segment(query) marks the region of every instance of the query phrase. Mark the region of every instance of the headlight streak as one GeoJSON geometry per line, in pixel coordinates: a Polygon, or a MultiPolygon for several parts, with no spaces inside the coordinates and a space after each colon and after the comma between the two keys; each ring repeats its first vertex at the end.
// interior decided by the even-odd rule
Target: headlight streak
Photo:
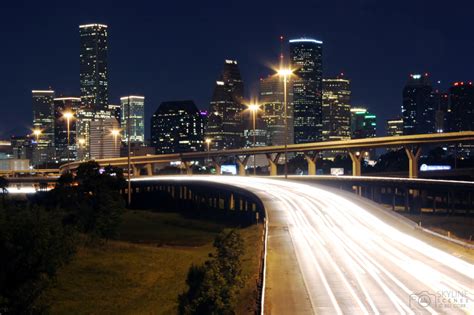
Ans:
{"type": "Polygon", "coordinates": [[[365,209],[358,203],[311,185],[271,179],[261,178],[215,176],[181,176],[179,177],[161,177],[141,179],[136,180],[185,180],[208,181],[241,187],[262,196],[269,196],[277,201],[287,215],[289,232],[292,239],[299,265],[313,306],[318,313],[337,314],[348,313],[352,314],[407,313],[456,313],[472,311],[473,301],[472,294],[474,279],[474,265],[432,246],[396,228],[400,222],[393,218],[382,219],[365,209]],[[467,302],[465,307],[438,308],[436,304],[424,307],[411,303],[410,296],[422,291],[435,292],[467,292],[467,302]]]}

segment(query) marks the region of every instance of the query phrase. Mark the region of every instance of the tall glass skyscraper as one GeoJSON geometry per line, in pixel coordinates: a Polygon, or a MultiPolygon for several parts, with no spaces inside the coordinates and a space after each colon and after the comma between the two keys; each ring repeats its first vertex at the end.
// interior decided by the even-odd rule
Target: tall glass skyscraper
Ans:
{"type": "Polygon", "coordinates": [[[432,87],[429,79],[428,74],[412,74],[409,79],[403,90],[403,94],[402,115],[404,127],[404,134],[407,135],[431,133],[435,133],[435,114],[434,103],[432,99],[432,87]]]}
{"type": "Polygon", "coordinates": [[[321,140],[322,134],[322,58],[323,42],[318,40],[312,39],[302,38],[289,40],[291,68],[294,70],[293,91],[294,138],[295,143],[302,143],[313,142],[321,140]]]}
{"type": "MultiPolygon", "coordinates": [[[[268,145],[284,145],[285,141],[284,93],[283,81],[281,77],[277,76],[268,76],[270,77],[261,79],[259,83],[259,102],[262,107],[262,119],[264,120],[268,133],[269,142],[268,145]]],[[[290,144],[293,143],[293,104],[292,99],[293,95],[292,90],[292,81],[290,80],[287,88],[289,93],[287,101],[288,127],[288,140],[290,144]]]]}
{"type": "Polygon", "coordinates": [[[244,88],[237,62],[233,60],[225,60],[224,68],[219,80],[216,83],[209,109],[208,125],[206,131],[206,137],[212,140],[211,148],[217,150],[237,148],[243,146],[243,136],[242,111],[244,110],[243,101],[243,96],[244,88]]]}
{"type": "Polygon", "coordinates": [[[54,98],[55,92],[52,90],[32,90],[32,97],[33,121],[33,128],[39,133],[36,134],[35,143],[33,154],[33,165],[38,166],[52,161],[54,157],[54,127],[55,123],[54,112],[54,98]]]}
{"type": "Polygon", "coordinates": [[[78,112],[81,105],[81,99],[77,97],[59,97],[54,99],[54,114],[55,122],[54,133],[56,157],[56,161],[59,163],[64,163],[70,161],[74,161],[77,157],[76,134],[78,112]],[[68,121],[65,117],[65,113],[69,113],[73,115],[69,120],[69,136],[68,133],[68,121]],[[68,135],[69,137],[69,144],[68,141],[68,135]]]}
{"type": "Polygon", "coordinates": [[[323,122],[322,137],[324,141],[351,139],[351,107],[350,103],[351,99],[350,81],[341,76],[334,78],[327,78],[323,80],[323,105],[322,109],[323,117],[323,122]]]}
{"type": "Polygon", "coordinates": [[[175,101],[163,102],[155,112],[151,120],[151,145],[156,148],[156,153],[161,154],[184,152],[203,151],[203,140],[204,132],[203,117],[193,101],[187,99],[183,101],[175,101]]]}
{"type": "Polygon", "coordinates": [[[130,140],[132,144],[139,145],[144,145],[145,141],[145,130],[144,119],[145,113],[144,106],[145,96],[137,96],[131,95],[131,96],[120,97],[121,107],[121,127],[123,136],[122,141],[126,143],[128,142],[128,121],[130,121],[130,140]]]}
{"type": "Polygon", "coordinates": [[[80,35],[80,81],[81,99],[83,106],[93,110],[105,110],[108,104],[108,82],[107,59],[107,25],[98,24],[79,25],[80,35]]]}

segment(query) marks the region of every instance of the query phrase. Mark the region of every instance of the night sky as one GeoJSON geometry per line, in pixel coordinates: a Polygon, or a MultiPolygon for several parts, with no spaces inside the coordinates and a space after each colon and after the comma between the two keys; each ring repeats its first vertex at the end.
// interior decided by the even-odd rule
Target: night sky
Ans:
{"type": "Polygon", "coordinates": [[[400,113],[401,91],[410,73],[430,73],[433,83],[441,79],[443,89],[455,81],[474,80],[473,1],[374,1],[370,0],[326,1],[147,1],[2,1],[0,25],[1,38],[0,55],[0,84],[3,88],[0,99],[0,137],[24,133],[31,124],[31,90],[51,87],[64,96],[79,96],[79,24],[102,23],[109,25],[109,71],[110,103],[118,103],[120,95],[139,94],[146,96],[146,128],[149,133],[149,118],[163,100],[193,99],[200,108],[208,108],[214,84],[223,66],[224,59],[237,59],[244,79],[247,96],[256,95],[258,79],[271,73],[270,65],[276,63],[280,48],[279,37],[311,37],[324,41],[323,64],[325,77],[344,72],[352,81],[352,105],[365,105],[379,116],[378,124],[379,134],[383,134],[385,119],[400,113]]]}

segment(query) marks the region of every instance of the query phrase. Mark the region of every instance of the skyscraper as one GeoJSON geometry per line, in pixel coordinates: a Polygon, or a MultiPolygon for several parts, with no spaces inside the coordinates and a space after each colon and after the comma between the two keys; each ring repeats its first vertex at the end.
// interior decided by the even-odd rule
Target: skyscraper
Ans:
{"type": "Polygon", "coordinates": [[[455,82],[449,89],[449,98],[450,102],[449,115],[449,131],[453,132],[466,131],[474,131],[474,86],[472,82],[455,82]]]}
{"type": "Polygon", "coordinates": [[[108,80],[107,57],[107,25],[98,24],[79,25],[80,35],[80,87],[82,104],[86,107],[93,110],[105,110],[108,104],[108,80]]]}
{"type": "Polygon", "coordinates": [[[350,81],[342,77],[342,74],[340,77],[323,79],[323,98],[322,113],[323,120],[322,139],[326,141],[331,140],[345,140],[351,138],[351,104],[350,106],[351,98],[350,81]]]}
{"type": "Polygon", "coordinates": [[[449,111],[449,94],[445,92],[442,92],[438,90],[433,90],[431,97],[433,109],[435,110],[435,132],[440,133],[444,132],[448,130],[448,125],[447,123],[449,114],[448,109],[449,111]]]}
{"type": "Polygon", "coordinates": [[[54,105],[53,101],[55,93],[53,90],[32,90],[32,97],[33,121],[33,128],[37,131],[35,142],[33,157],[33,165],[36,166],[51,162],[54,157],[54,105]]]}
{"type": "Polygon", "coordinates": [[[77,97],[59,97],[54,99],[54,116],[55,122],[54,133],[55,149],[56,153],[55,155],[57,163],[62,163],[70,161],[74,161],[77,157],[76,138],[76,130],[77,114],[81,104],[81,99],[77,97]],[[68,113],[73,116],[69,118],[69,129],[68,126],[68,120],[64,115],[68,113]],[[68,141],[68,136],[69,138],[69,144],[68,141]]]}
{"type": "MultiPolygon", "coordinates": [[[[284,145],[285,141],[285,128],[284,105],[284,93],[283,80],[278,76],[270,76],[260,80],[259,85],[260,104],[262,107],[262,118],[265,123],[268,133],[269,145],[284,145]]],[[[293,143],[294,138],[293,131],[293,102],[292,81],[290,80],[287,88],[288,92],[287,106],[288,120],[288,139],[290,144],[293,143]]]]}
{"type": "Polygon", "coordinates": [[[412,74],[409,79],[403,90],[402,116],[404,125],[404,134],[406,135],[432,133],[435,132],[435,109],[433,108],[432,93],[432,87],[429,79],[428,74],[412,74]]]}
{"type": "Polygon", "coordinates": [[[120,145],[119,140],[116,140],[112,133],[112,130],[120,128],[118,122],[115,118],[111,117],[112,118],[94,120],[90,122],[90,159],[96,159],[115,158],[120,157],[120,145]]]}
{"type": "Polygon", "coordinates": [[[357,139],[361,139],[373,137],[376,137],[376,115],[370,113],[366,108],[360,107],[351,108],[351,126],[352,138],[357,139]]]}
{"type": "Polygon", "coordinates": [[[293,94],[294,135],[295,143],[304,143],[317,141],[321,140],[322,116],[322,41],[311,39],[302,38],[289,40],[291,68],[294,69],[293,94]]]}
{"type": "Polygon", "coordinates": [[[155,112],[151,120],[151,145],[156,148],[156,153],[160,154],[199,151],[203,151],[204,131],[203,119],[201,113],[197,108],[193,101],[186,100],[184,101],[175,101],[163,102],[155,112]]]}
{"type": "Polygon", "coordinates": [[[128,121],[130,121],[130,140],[132,144],[137,145],[144,145],[145,141],[145,126],[144,119],[145,113],[144,106],[145,96],[137,96],[131,95],[131,96],[120,97],[121,107],[121,121],[120,125],[122,130],[123,138],[122,137],[123,142],[128,143],[128,121]]]}
{"type": "Polygon", "coordinates": [[[225,60],[224,68],[220,77],[215,86],[209,109],[208,125],[206,131],[206,137],[212,139],[211,148],[217,150],[236,148],[242,147],[243,139],[242,112],[244,108],[242,103],[244,90],[243,82],[241,78],[240,71],[236,61],[232,60],[225,60]]]}
{"type": "Polygon", "coordinates": [[[403,121],[401,118],[397,117],[398,118],[388,119],[386,122],[386,132],[387,136],[399,136],[403,135],[403,121]]]}

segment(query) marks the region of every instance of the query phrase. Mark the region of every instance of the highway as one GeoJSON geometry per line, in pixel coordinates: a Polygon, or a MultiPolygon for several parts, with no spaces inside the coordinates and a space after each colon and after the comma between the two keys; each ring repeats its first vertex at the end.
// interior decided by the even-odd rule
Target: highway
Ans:
{"type": "Polygon", "coordinates": [[[269,232],[268,262],[265,307],[266,313],[279,314],[472,314],[474,307],[474,265],[469,262],[428,244],[425,238],[419,236],[419,231],[411,233],[408,225],[396,215],[375,210],[357,197],[352,198],[335,193],[317,185],[264,178],[213,176],[181,176],[177,177],[157,177],[136,179],[140,181],[148,180],[207,181],[237,186],[255,192],[264,202],[268,214],[269,232]]]}

